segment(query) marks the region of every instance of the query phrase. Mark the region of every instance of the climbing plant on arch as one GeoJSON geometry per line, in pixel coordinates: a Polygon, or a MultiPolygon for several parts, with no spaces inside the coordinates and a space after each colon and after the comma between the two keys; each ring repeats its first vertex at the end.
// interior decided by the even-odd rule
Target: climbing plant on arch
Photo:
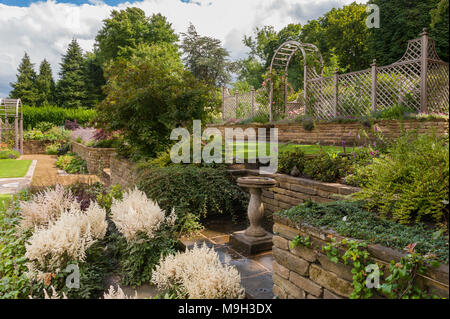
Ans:
{"type": "Polygon", "coordinates": [[[270,121],[282,115],[286,115],[286,111],[288,110],[288,74],[289,66],[292,60],[300,50],[304,68],[304,80],[303,101],[295,103],[295,107],[306,107],[305,102],[307,99],[307,91],[306,89],[308,77],[316,78],[322,76],[324,63],[323,62],[323,58],[319,50],[315,45],[307,43],[303,43],[295,41],[287,41],[280,46],[275,52],[271,61],[268,79],[270,111],[270,121]],[[274,90],[283,90],[281,100],[276,98],[280,93],[274,90]]]}

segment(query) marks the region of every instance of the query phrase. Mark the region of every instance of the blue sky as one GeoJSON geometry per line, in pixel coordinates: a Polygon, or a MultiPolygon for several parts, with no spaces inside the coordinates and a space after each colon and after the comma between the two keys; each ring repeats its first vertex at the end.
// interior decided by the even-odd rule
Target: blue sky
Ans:
{"type": "MultiPolygon", "coordinates": [[[[37,2],[41,2],[43,0],[0,0],[0,3],[5,4],[9,6],[15,6],[26,7],[33,3],[37,2]]],[[[82,4],[91,3],[95,1],[83,0],[58,0],[57,3],[69,3],[78,5],[82,4]]],[[[106,4],[114,6],[120,3],[123,3],[127,1],[121,0],[103,0],[102,2],[106,3],[106,4]]],[[[183,1],[187,1],[185,0],[180,0],[183,1]]]]}
{"type": "MultiPolygon", "coordinates": [[[[9,83],[16,80],[17,68],[25,52],[28,53],[37,71],[42,59],[50,61],[55,79],[58,79],[59,64],[69,42],[75,37],[84,51],[92,51],[95,41],[95,36],[102,26],[102,21],[110,16],[111,10],[120,10],[130,6],[140,7],[149,16],[155,13],[163,13],[177,33],[186,31],[190,23],[194,24],[200,34],[217,38],[230,53],[231,58],[235,60],[245,57],[248,50],[242,42],[244,36],[252,33],[255,28],[270,24],[279,30],[290,23],[305,23],[322,15],[334,7],[341,7],[355,0],[126,0],[47,0],[43,1],[25,0],[0,0],[0,98],[6,97],[11,89],[9,83]]],[[[368,0],[358,0],[358,2],[365,2],[368,0]]]]}

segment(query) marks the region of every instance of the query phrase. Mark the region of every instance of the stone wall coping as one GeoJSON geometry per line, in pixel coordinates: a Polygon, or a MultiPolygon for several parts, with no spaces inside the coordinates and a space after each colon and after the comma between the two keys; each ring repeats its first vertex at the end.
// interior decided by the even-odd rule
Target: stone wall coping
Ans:
{"type": "Polygon", "coordinates": [[[242,174],[245,172],[250,175],[258,175],[272,178],[280,182],[285,182],[293,184],[302,185],[322,190],[327,192],[345,195],[352,193],[360,192],[362,189],[360,188],[338,183],[330,183],[322,182],[305,178],[297,177],[289,176],[291,175],[277,173],[273,174],[260,174],[259,170],[249,169],[242,169],[234,170],[232,169],[228,171],[232,174],[242,174]]]}
{"type": "MultiPolygon", "coordinates": [[[[330,235],[338,241],[347,238],[351,240],[362,241],[359,239],[342,236],[332,229],[315,227],[307,224],[308,223],[296,223],[288,218],[274,214],[273,219],[275,224],[280,224],[292,228],[292,231],[299,231],[322,241],[331,242],[330,235]]],[[[371,256],[388,265],[394,259],[397,263],[403,257],[407,255],[406,253],[394,248],[386,247],[379,244],[368,244],[367,249],[371,256]]],[[[449,288],[449,264],[442,264],[437,268],[429,267],[425,277],[434,281],[437,281],[449,288]]]]}
{"type": "Polygon", "coordinates": [[[98,151],[112,151],[112,152],[116,150],[115,148],[102,148],[90,147],[78,142],[71,140],[72,143],[81,147],[85,148],[89,150],[98,151]]]}

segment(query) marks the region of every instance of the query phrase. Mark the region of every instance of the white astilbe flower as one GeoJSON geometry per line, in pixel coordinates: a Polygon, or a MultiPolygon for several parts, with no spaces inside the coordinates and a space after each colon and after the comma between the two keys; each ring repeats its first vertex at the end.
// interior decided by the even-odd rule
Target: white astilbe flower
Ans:
{"type": "Polygon", "coordinates": [[[85,213],[78,208],[73,207],[68,211],[63,212],[58,220],[52,222],[46,227],[37,228],[26,246],[26,256],[30,261],[29,269],[31,278],[37,272],[49,269],[56,270],[64,266],[68,258],[74,260],[84,261],[86,251],[96,240],[104,238],[107,229],[106,212],[95,203],[91,203],[85,213]]]}
{"type": "MultiPolygon", "coordinates": [[[[63,292],[62,293],[62,297],[58,294],[53,286],[53,284],[51,287],[52,291],[52,295],[50,296],[45,288],[43,289],[44,293],[44,298],[47,299],[68,299],[67,295],[63,292]]],[[[29,298],[31,299],[35,299],[30,295],[29,298]]]]}
{"type": "Polygon", "coordinates": [[[160,264],[158,264],[152,274],[152,282],[157,285],[160,290],[171,290],[178,286],[178,294],[182,297],[192,299],[231,299],[244,298],[245,292],[240,283],[240,275],[236,268],[221,263],[217,254],[213,248],[208,248],[205,244],[201,247],[196,246],[191,250],[187,250],[183,253],[178,253],[174,255],[169,255],[161,259],[160,264]]]}
{"type": "Polygon", "coordinates": [[[76,209],[81,207],[69,190],[65,190],[63,186],[59,185],[56,185],[55,189],[48,189],[42,192],[36,194],[28,201],[20,201],[20,208],[22,219],[19,228],[22,230],[26,230],[31,229],[37,226],[42,226],[46,225],[50,222],[55,220],[60,216],[63,211],[73,208],[76,209]]]}
{"type": "Polygon", "coordinates": [[[123,196],[123,200],[115,200],[114,198],[111,208],[111,218],[119,231],[123,234],[127,241],[130,241],[136,238],[139,233],[145,233],[150,239],[155,237],[155,233],[159,230],[162,224],[173,226],[175,222],[176,218],[174,211],[165,219],[165,214],[158,205],[158,204],[148,199],[144,193],[135,188],[134,190],[126,192],[123,196]]]}
{"type": "Polygon", "coordinates": [[[113,285],[111,285],[107,293],[104,293],[104,295],[103,299],[137,299],[137,293],[135,290],[135,295],[133,296],[127,296],[118,285],[117,290],[118,291],[115,290],[113,285]]]}

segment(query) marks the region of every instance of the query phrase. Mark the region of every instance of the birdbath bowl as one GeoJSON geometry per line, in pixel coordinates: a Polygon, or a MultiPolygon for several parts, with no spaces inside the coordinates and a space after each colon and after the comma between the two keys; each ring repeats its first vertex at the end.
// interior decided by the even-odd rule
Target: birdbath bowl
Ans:
{"type": "Polygon", "coordinates": [[[248,218],[250,222],[250,226],[244,231],[234,233],[231,239],[231,244],[236,248],[249,254],[252,254],[263,250],[270,249],[272,245],[272,235],[266,231],[262,226],[264,215],[264,207],[261,198],[262,189],[267,188],[274,187],[277,183],[274,179],[266,177],[256,177],[246,177],[238,178],[237,183],[240,187],[249,189],[250,195],[250,199],[248,209],[248,218]]]}

